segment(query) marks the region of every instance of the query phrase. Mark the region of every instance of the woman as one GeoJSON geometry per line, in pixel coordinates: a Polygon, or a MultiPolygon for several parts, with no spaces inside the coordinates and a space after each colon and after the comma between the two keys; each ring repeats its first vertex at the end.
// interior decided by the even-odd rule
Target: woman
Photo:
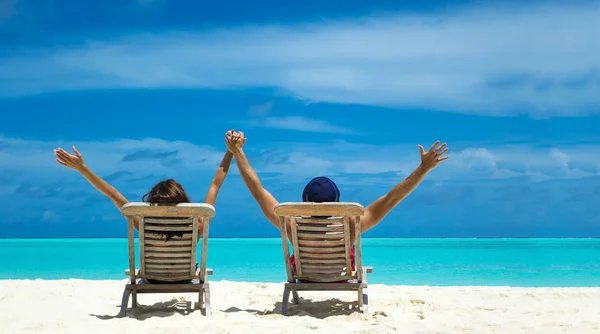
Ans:
{"type": "MultiPolygon", "coordinates": [[[[91,171],[85,163],[82,154],[74,147],[72,147],[75,156],[60,148],[54,150],[57,162],[62,165],[77,171],[83,176],[100,192],[109,198],[117,207],[120,210],[128,201],[122,194],[104,180],[91,171]]],[[[143,196],[142,201],[150,203],[170,204],[189,203],[192,202],[184,189],[178,182],[172,179],[159,181],[148,193],[143,196]]],[[[226,177],[233,157],[233,154],[228,150],[225,155],[215,174],[204,201],[205,204],[215,205],[217,195],[222,184],[226,177]]],[[[199,235],[202,235],[203,229],[203,223],[200,219],[198,225],[199,235]]],[[[134,227],[137,231],[139,227],[139,222],[136,218],[134,222],[134,227]]],[[[164,235],[169,240],[174,235],[164,235]]]]}

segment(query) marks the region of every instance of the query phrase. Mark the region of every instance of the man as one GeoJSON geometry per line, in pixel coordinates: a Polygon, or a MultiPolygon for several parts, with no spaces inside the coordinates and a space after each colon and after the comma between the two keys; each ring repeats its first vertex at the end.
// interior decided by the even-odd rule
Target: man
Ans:
{"type": "MultiPolygon", "coordinates": [[[[447,160],[450,156],[444,156],[448,150],[446,143],[440,144],[438,140],[426,152],[421,145],[418,145],[420,151],[421,163],[412,174],[392,188],[389,192],[366,207],[364,214],[360,219],[361,233],[370,229],[382,221],[385,216],[420,184],[426,175],[443,161],[447,160]]],[[[231,131],[226,133],[226,144],[229,150],[234,155],[238,169],[244,182],[259,205],[265,216],[275,227],[280,228],[279,218],[274,214],[274,208],[278,205],[278,201],[263,187],[257,175],[250,165],[243,151],[243,145],[247,142],[243,132],[235,132],[231,131]]],[[[340,197],[339,190],[333,181],[325,177],[317,177],[309,182],[305,187],[302,198],[304,202],[338,202],[340,197]]],[[[355,221],[351,216],[351,237],[353,243],[355,238],[355,221]]],[[[291,221],[287,221],[288,235],[291,235],[290,228],[291,221]]]]}

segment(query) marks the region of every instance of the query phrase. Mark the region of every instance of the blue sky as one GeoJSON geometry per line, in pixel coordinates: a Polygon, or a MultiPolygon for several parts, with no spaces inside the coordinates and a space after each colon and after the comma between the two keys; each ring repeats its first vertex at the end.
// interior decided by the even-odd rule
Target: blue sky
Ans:
{"type": "MultiPolygon", "coordinates": [[[[281,201],[299,201],[304,184],[313,176],[327,175],[339,184],[342,200],[369,204],[411,173],[419,164],[417,144],[427,146],[437,139],[448,142],[452,158],[431,173],[419,188],[366,236],[375,237],[600,237],[600,210],[596,204],[600,196],[600,56],[600,3],[596,1],[531,1],[526,7],[514,1],[291,1],[215,2],[149,0],[100,2],[0,0],[0,202],[0,237],[106,237],[126,235],[125,222],[111,202],[95,191],[81,176],[54,163],[52,148],[77,146],[89,166],[135,202],[156,182],[169,176],[179,180],[195,200],[201,201],[224,151],[223,132],[234,127],[247,134],[246,153],[265,185],[281,201]]],[[[213,237],[278,237],[278,233],[262,216],[234,167],[221,190],[211,231],[213,237]]]]}

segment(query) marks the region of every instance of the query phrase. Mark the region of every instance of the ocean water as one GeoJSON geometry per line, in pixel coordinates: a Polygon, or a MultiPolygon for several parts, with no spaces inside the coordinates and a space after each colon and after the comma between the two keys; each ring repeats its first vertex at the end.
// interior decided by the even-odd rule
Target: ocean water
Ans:
{"type": "MultiPolygon", "coordinates": [[[[538,287],[600,287],[600,239],[363,239],[363,264],[373,266],[375,271],[369,275],[369,283],[379,284],[448,286],[469,285],[538,287]]],[[[100,280],[125,279],[124,271],[128,266],[127,239],[2,239],[0,243],[0,279],[63,279],[74,278],[100,280]]],[[[283,282],[286,278],[280,239],[221,239],[213,238],[209,240],[208,266],[215,270],[212,280],[283,282]]]]}

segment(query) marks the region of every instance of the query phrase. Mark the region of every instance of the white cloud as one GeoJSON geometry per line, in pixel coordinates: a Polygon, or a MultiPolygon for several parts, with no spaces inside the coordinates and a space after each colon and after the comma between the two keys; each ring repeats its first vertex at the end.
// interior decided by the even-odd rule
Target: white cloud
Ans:
{"type": "Polygon", "coordinates": [[[302,131],[307,132],[342,134],[355,134],[356,132],[350,129],[335,125],[327,121],[314,119],[298,116],[286,116],[282,117],[266,117],[252,120],[246,124],[251,126],[258,127],[274,128],[278,129],[302,131]]]}
{"type": "MultiPolygon", "coordinates": [[[[409,175],[420,164],[419,151],[416,145],[381,145],[359,144],[342,141],[310,143],[278,142],[269,142],[269,149],[263,149],[248,142],[245,149],[252,165],[261,176],[280,182],[290,183],[320,175],[335,176],[340,182],[356,183],[363,179],[383,183],[395,182],[409,175]]],[[[115,182],[137,195],[145,193],[150,183],[166,177],[183,178],[183,184],[193,184],[200,196],[225,152],[215,148],[199,146],[186,142],[171,142],[158,139],[130,140],[121,139],[105,142],[73,142],[82,153],[87,164],[101,177],[113,176],[115,182]],[[135,156],[137,160],[127,161],[126,156],[135,156]]],[[[576,179],[600,175],[600,143],[577,145],[546,147],[526,145],[461,146],[450,143],[450,159],[444,162],[428,176],[428,180],[439,181],[451,180],[462,181],[521,178],[525,177],[535,181],[555,179],[576,179]]],[[[55,162],[52,150],[65,143],[9,138],[0,138],[7,145],[0,153],[0,175],[13,175],[2,182],[0,193],[7,196],[17,192],[22,195],[50,198],[67,193],[76,198],[90,189],[83,179],[71,177],[66,169],[55,162]],[[78,181],[79,185],[74,188],[72,183],[62,184],[69,180],[78,181]]],[[[230,173],[237,174],[237,168],[233,167],[230,173]]]]}
{"type": "Polygon", "coordinates": [[[42,220],[46,222],[58,222],[59,218],[58,217],[53,211],[45,211],[42,215],[42,220]]]}
{"type": "Polygon", "coordinates": [[[53,150],[60,147],[70,152],[71,146],[75,146],[82,154],[86,164],[100,176],[105,176],[123,170],[122,174],[134,179],[149,175],[163,174],[170,175],[180,171],[209,169],[218,165],[224,153],[210,147],[198,146],[188,142],[178,141],[168,141],[150,138],[138,140],[124,139],[102,142],[77,141],[75,142],[28,140],[0,137],[5,146],[0,152],[0,172],[5,173],[18,173],[21,179],[24,175],[31,178],[51,179],[63,174],[66,169],[55,161],[53,150]],[[123,159],[128,156],[132,159],[123,159]]]}
{"type": "Polygon", "coordinates": [[[297,181],[298,178],[312,177],[316,175],[323,175],[335,168],[335,163],[326,157],[316,157],[314,153],[308,152],[291,152],[286,154],[284,159],[279,159],[280,161],[273,160],[269,158],[261,158],[259,172],[264,173],[279,173],[283,175],[282,179],[287,179],[287,181],[297,181]]]}
{"type": "Polygon", "coordinates": [[[249,108],[248,114],[252,116],[265,116],[271,112],[274,104],[273,100],[265,103],[264,104],[254,105],[249,108]]]}
{"type": "MultiPolygon", "coordinates": [[[[28,219],[42,219],[50,222],[56,220],[51,213],[46,213],[41,208],[54,208],[54,213],[67,208],[75,208],[83,210],[92,209],[97,217],[109,214],[113,207],[112,203],[104,198],[82,177],[76,172],[59,165],[55,160],[53,148],[62,147],[70,151],[71,145],[75,145],[83,155],[86,164],[99,176],[104,178],[121,192],[127,199],[139,201],[155,182],[168,178],[174,178],[180,182],[193,200],[199,201],[203,199],[216,169],[226,151],[214,148],[181,141],[167,141],[159,139],[143,139],[139,140],[121,139],[106,141],[81,141],[73,142],[29,140],[0,137],[5,146],[0,152],[0,175],[6,176],[0,183],[0,199],[15,204],[4,208],[3,214],[11,216],[21,216],[28,215],[28,219]],[[29,207],[32,200],[44,206],[31,211],[29,207]]],[[[60,215],[61,220],[74,216],[73,210],[60,215]]],[[[238,170],[232,169],[230,173],[235,174],[238,170]]]]}
{"type": "Polygon", "coordinates": [[[307,100],[440,110],[487,115],[527,114],[537,117],[586,115],[600,113],[600,27],[600,6],[588,1],[584,4],[551,4],[513,8],[482,7],[429,14],[402,14],[289,26],[274,25],[221,29],[199,32],[168,32],[117,37],[111,40],[93,41],[79,47],[32,50],[15,50],[14,54],[0,59],[0,95],[11,96],[52,91],[113,88],[186,88],[279,87],[284,91],[307,100]]]}
{"type": "MultiPolygon", "coordinates": [[[[431,180],[460,180],[465,181],[487,179],[505,179],[526,177],[534,181],[540,181],[552,179],[575,179],[600,175],[600,158],[595,154],[600,148],[599,144],[549,148],[526,145],[507,145],[484,147],[463,147],[453,148],[450,142],[450,159],[442,163],[427,178],[431,180]],[[560,158],[556,159],[559,151],[560,158]]],[[[355,144],[342,141],[331,143],[307,144],[296,143],[274,144],[276,152],[271,153],[267,159],[263,159],[257,169],[260,172],[282,172],[289,178],[308,177],[320,175],[331,175],[358,174],[373,180],[368,174],[374,175],[384,173],[382,180],[389,183],[390,173],[397,176],[395,180],[408,176],[421,163],[417,145],[377,145],[355,144]],[[279,160],[276,165],[269,162],[279,160]],[[273,159],[278,155],[279,159],[273,159]]],[[[357,178],[344,178],[345,182],[357,182],[357,178]]]]}

